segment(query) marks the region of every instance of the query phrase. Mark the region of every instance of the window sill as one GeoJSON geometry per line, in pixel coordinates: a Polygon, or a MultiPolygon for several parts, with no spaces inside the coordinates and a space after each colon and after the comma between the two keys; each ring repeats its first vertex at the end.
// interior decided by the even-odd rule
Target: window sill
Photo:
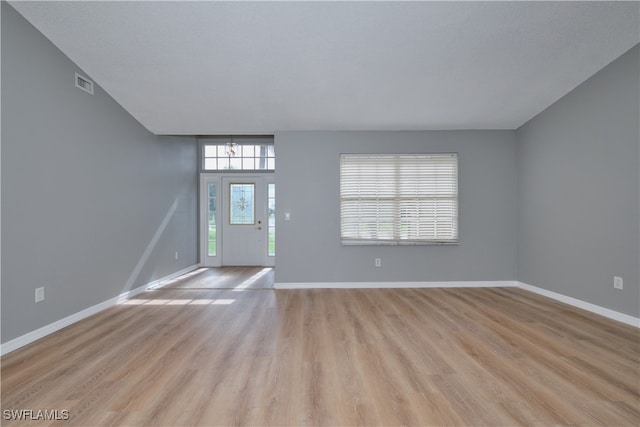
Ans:
{"type": "Polygon", "coordinates": [[[362,240],[341,240],[341,245],[346,246],[444,246],[459,245],[459,241],[436,242],[428,241],[387,241],[379,240],[381,241],[371,240],[364,241],[362,240]]]}

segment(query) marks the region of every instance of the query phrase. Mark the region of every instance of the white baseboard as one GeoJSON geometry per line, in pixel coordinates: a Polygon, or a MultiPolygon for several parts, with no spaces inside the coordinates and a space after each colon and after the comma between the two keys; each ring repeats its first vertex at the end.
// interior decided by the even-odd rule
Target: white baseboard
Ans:
{"type": "Polygon", "coordinates": [[[161,287],[167,284],[166,283],[191,272],[199,268],[200,268],[200,264],[194,264],[179,271],[159,279],[150,282],[146,285],[147,289],[153,289],[161,287]]]}
{"type": "Polygon", "coordinates": [[[640,318],[635,317],[587,302],[551,291],[521,282],[516,282],[518,287],[525,290],[571,305],[602,316],[627,324],[635,327],[640,328],[640,318]]]}
{"type": "Polygon", "coordinates": [[[194,270],[199,267],[199,263],[185,269],[126,292],[57,321],[4,343],[0,345],[0,356],[7,354],[70,325],[104,310],[143,292],[149,289],[154,284],[158,284],[194,270]]]}
{"type": "MultiPolygon", "coordinates": [[[[352,289],[395,288],[468,288],[491,287],[517,287],[606,317],[635,327],[640,328],[640,318],[635,317],[548,290],[516,281],[445,281],[443,282],[310,282],[288,283],[275,283],[274,289],[352,289]]],[[[139,287],[123,293],[115,297],[16,338],[0,345],[0,356],[9,353],[74,323],[97,313],[150,289],[159,287],[169,281],[199,268],[200,264],[195,264],[184,269],[139,287]]]]}
{"type": "Polygon", "coordinates": [[[279,289],[350,289],[357,288],[361,289],[386,288],[450,288],[505,287],[513,287],[517,286],[517,281],[444,281],[442,282],[318,282],[284,283],[275,283],[274,288],[279,289]]]}
{"type": "Polygon", "coordinates": [[[363,289],[386,288],[446,288],[511,287],[518,287],[588,311],[626,324],[640,328],[640,318],[638,318],[593,304],[574,298],[516,281],[446,281],[442,282],[310,282],[288,283],[275,283],[274,288],[283,290],[288,289],[363,289]]]}

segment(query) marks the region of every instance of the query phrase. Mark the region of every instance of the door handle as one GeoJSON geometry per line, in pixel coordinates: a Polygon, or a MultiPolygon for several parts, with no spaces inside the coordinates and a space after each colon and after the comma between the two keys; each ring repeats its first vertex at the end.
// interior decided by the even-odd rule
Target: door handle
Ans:
{"type": "Polygon", "coordinates": [[[259,226],[258,228],[257,226],[257,230],[261,230],[263,228],[259,226]]]}

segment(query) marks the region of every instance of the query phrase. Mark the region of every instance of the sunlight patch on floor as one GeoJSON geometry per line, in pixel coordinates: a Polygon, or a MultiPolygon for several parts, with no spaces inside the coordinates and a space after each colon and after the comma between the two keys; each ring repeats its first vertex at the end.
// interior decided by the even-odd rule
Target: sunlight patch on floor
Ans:
{"type": "Polygon", "coordinates": [[[147,306],[154,305],[229,305],[234,303],[236,299],[139,299],[133,298],[119,303],[119,305],[143,305],[147,306]]]}
{"type": "Polygon", "coordinates": [[[198,268],[198,269],[175,278],[167,281],[162,282],[156,286],[151,287],[151,289],[155,289],[155,288],[168,286],[176,283],[186,279],[202,273],[208,270],[208,268],[198,268]]]}
{"type": "Polygon", "coordinates": [[[233,291],[237,292],[241,292],[245,290],[245,289],[253,284],[259,279],[265,275],[273,269],[269,268],[263,268],[263,269],[249,278],[234,288],[233,291]]]}

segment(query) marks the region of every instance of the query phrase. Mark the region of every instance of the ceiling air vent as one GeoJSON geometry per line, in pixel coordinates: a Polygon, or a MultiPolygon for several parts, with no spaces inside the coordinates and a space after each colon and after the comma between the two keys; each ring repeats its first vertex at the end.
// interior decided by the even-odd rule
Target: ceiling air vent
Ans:
{"type": "Polygon", "coordinates": [[[75,75],[75,86],[86,92],[87,92],[93,95],[94,91],[93,86],[93,82],[81,75],[76,72],[75,75]]]}

